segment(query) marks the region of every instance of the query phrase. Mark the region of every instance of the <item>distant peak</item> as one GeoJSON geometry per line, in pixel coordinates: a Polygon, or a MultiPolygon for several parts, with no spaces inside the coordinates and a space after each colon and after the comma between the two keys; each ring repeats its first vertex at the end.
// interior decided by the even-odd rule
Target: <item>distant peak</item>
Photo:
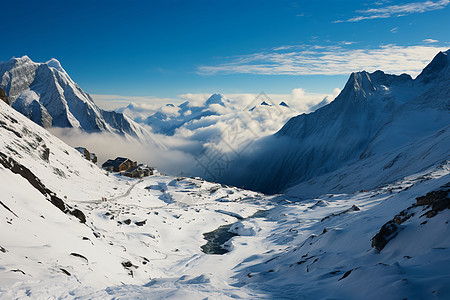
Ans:
{"type": "Polygon", "coordinates": [[[270,104],[265,101],[264,101],[259,105],[266,106],[272,106],[270,104]]]}
{"type": "Polygon", "coordinates": [[[288,103],[287,105],[283,100],[279,105],[280,106],[289,107],[288,103]]]}
{"type": "Polygon", "coordinates": [[[67,74],[65,70],[62,67],[60,63],[57,59],[53,58],[46,62],[46,63],[49,67],[54,68],[63,73],[65,73],[67,74]]]}
{"type": "Polygon", "coordinates": [[[207,99],[207,100],[205,104],[208,106],[212,104],[218,104],[224,106],[225,104],[225,102],[229,102],[229,101],[226,97],[221,94],[216,93],[212,95],[207,99]]]}

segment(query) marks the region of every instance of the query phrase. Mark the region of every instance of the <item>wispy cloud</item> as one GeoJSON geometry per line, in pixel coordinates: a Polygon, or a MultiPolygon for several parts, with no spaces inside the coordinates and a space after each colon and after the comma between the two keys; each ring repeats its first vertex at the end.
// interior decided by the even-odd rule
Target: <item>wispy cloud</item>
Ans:
{"type": "Polygon", "coordinates": [[[344,46],[310,46],[304,45],[292,47],[279,47],[269,51],[256,53],[249,55],[228,58],[228,62],[216,65],[198,67],[197,73],[203,75],[228,74],[249,74],[272,75],[340,75],[362,70],[370,71],[381,70],[390,73],[407,73],[413,76],[418,74],[429,61],[440,51],[447,50],[446,48],[429,45],[405,46],[387,45],[372,49],[351,49],[344,46]]]}
{"type": "Polygon", "coordinates": [[[426,39],[424,40],[423,41],[423,42],[428,44],[440,42],[438,40],[432,39],[426,39]]]}
{"type": "MultiPolygon", "coordinates": [[[[443,9],[450,3],[450,0],[441,0],[437,1],[433,1],[417,2],[395,5],[383,6],[385,7],[369,8],[371,9],[357,11],[358,15],[349,19],[345,20],[345,22],[356,22],[364,20],[372,19],[385,18],[405,16],[407,15],[443,9]]],[[[343,20],[339,20],[334,23],[344,22],[343,20]]],[[[376,5],[380,5],[380,3],[375,3],[376,5]]]]}

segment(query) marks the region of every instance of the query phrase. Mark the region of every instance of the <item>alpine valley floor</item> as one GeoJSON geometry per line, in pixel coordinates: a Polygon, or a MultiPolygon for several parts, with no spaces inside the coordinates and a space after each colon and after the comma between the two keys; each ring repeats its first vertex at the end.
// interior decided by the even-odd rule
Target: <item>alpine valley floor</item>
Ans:
{"type": "Polygon", "coordinates": [[[427,299],[431,298],[444,299],[450,296],[449,273],[450,242],[449,233],[450,209],[445,209],[430,218],[422,214],[431,209],[426,206],[411,207],[412,216],[398,227],[397,233],[380,252],[371,246],[371,240],[385,223],[405,209],[416,203],[416,198],[434,190],[448,189],[450,164],[446,163],[438,167],[372,191],[324,196],[299,202],[280,196],[269,196],[194,179],[159,176],[131,180],[115,177],[111,179],[111,185],[92,192],[92,200],[100,193],[107,194],[108,201],[67,199],[69,203],[86,213],[87,224],[82,224],[74,217],[63,214],[48,201],[39,203],[39,196],[12,181],[5,181],[7,170],[1,170],[3,199],[12,199],[3,202],[9,209],[2,209],[2,245],[0,256],[0,295],[5,299],[61,299],[72,298],[81,299],[104,298],[120,299],[177,298],[202,299],[254,298],[319,299],[327,298],[344,299],[427,299]],[[209,232],[224,224],[233,224],[231,230],[238,235],[225,244],[230,252],[220,255],[202,253],[201,246],[205,244],[203,233],[209,232]],[[264,217],[250,217],[259,210],[269,210],[264,217]]]}

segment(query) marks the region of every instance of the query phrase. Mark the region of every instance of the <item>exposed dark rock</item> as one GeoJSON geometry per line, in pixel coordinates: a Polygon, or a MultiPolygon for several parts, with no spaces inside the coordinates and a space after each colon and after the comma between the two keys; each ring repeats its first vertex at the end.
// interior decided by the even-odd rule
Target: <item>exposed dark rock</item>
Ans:
{"type": "Polygon", "coordinates": [[[149,261],[150,260],[145,257],[140,257],[143,259],[142,264],[146,265],[149,261]]]}
{"type": "Polygon", "coordinates": [[[133,269],[132,271],[130,268],[134,268],[136,269],[139,267],[137,266],[132,264],[131,261],[125,261],[121,263],[123,267],[127,270],[128,270],[128,274],[133,277],[134,277],[133,269]]]}
{"type": "Polygon", "coordinates": [[[75,149],[82,154],[85,159],[94,163],[95,164],[96,164],[98,159],[97,158],[96,154],[94,153],[89,152],[87,148],[81,147],[76,147],[75,149]]]}
{"type": "Polygon", "coordinates": [[[44,161],[49,162],[50,150],[49,148],[44,146],[44,149],[42,150],[41,157],[44,161]]]}
{"type": "Polygon", "coordinates": [[[18,217],[12,210],[1,201],[0,200],[0,205],[1,205],[7,210],[13,214],[14,216],[18,217]]]}
{"type": "Polygon", "coordinates": [[[24,275],[25,275],[27,274],[23,271],[19,269],[14,269],[10,271],[13,272],[19,272],[23,274],[24,275]]]}
{"type": "Polygon", "coordinates": [[[339,281],[349,276],[353,270],[354,269],[352,269],[348,271],[344,273],[344,275],[337,281],[339,281]]]}
{"type": "Polygon", "coordinates": [[[380,251],[386,246],[389,241],[395,237],[398,233],[397,231],[399,228],[395,222],[394,221],[390,221],[385,224],[382,227],[378,233],[372,238],[372,242],[371,246],[376,248],[376,249],[380,251]]]}
{"type": "Polygon", "coordinates": [[[447,197],[443,199],[440,199],[436,201],[432,204],[432,210],[437,212],[440,211],[441,211],[449,207],[450,205],[450,198],[447,197]]]}
{"type": "Polygon", "coordinates": [[[422,205],[427,205],[432,204],[437,200],[445,199],[448,195],[448,191],[446,190],[439,190],[437,191],[433,191],[428,193],[424,196],[418,197],[416,198],[418,207],[419,206],[422,205]]]}
{"type": "Polygon", "coordinates": [[[6,253],[8,251],[6,249],[0,246],[0,252],[6,253]]]}
{"type": "Polygon", "coordinates": [[[0,89],[0,100],[1,100],[7,104],[9,105],[9,100],[8,102],[7,96],[5,92],[1,87],[0,89]]]}
{"type": "Polygon", "coordinates": [[[409,209],[405,209],[407,210],[404,210],[395,216],[393,220],[395,223],[399,225],[403,223],[407,220],[413,216],[414,216],[414,213],[409,213],[409,209]]]}
{"type": "Polygon", "coordinates": [[[73,215],[79,219],[81,223],[85,223],[86,221],[85,215],[80,210],[72,208],[71,206],[67,204],[54,193],[47,188],[45,186],[29,169],[24,166],[20,164],[10,157],[8,157],[3,153],[0,152],[0,164],[4,166],[5,168],[11,170],[15,174],[19,174],[25,179],[36,189],[42,194],[54,205],[64,213],[68,213],[73,215]]]}
{"type": "Polygon", "coordinates": [[[5,122],[1,121],[0,122],[0,127],[13,133],[17,136],[17,137],[22,138],[22,134],[21,134],[8,126],[7,125],[5,122]]]}
{"type": "Polygon", "coordinates": [[[72,252],[73,253],[70,253],[71,256],[78,257],[84,259],[87,263],[88,261],[88,259],[84,256],[80,254],[72,252]]]}
{"type": "Polygon", "coordinates": [[[126,224],[126,225],[130,225],[131,224],[131,220],[129,219],[127,219],[122,222],[126,224]]]}
{"type": "Polygon", "coordinates": [[[124,268],[129,268],[133,266],[134,265],[130,262],[132,261],[125,261],[121,263],[124,268]]]}
{"type": "Polygon", "coordinates": [[[75,208],[71,213],[71,214],[80,220],[80,223],[86,223],[86,217],[84,213],[80,210],[75,208]]]}
{"type": "MultiPolygon", "coordinates": [[[[438,190],[427,193],[425,196],[421,196],[416,198],[417,203],[409,207],[398,214],[391,220],[384,224],[380,230],[372,239],[372,247],[374,247],[380,251],[385,247],[387,243],[397,235],[399,231],[399,225],[403,223],[415,215],[413,210],[419,206],[426,206],[431,209],[424,213],[419,218],[425,216],[429,218],[436,216],[438,212],[450,207],[450,200],[448,191],[450,187],[448,183],[438,190]]],[[[427,223],[426,220],[419,225],[423,225],[427,223]]]]}
{"type": "Polygon", "coordinates": [[[321,221],[322,222],[327,219],[331,217],[338,216],[339,216],[346,213],[354,211],[360,211],[360,208],[358,206],[354,205],[353,206],[346,210],[339,213],[334,213],[323,218],[321,221]]]}
{"type": "Polygon", "coordinates": [[[65,212],[66,206],[63,200],[58,197],[54,195],[50,195],[50,202],[62,211],[65,212]]]}
{"type": "Polygon", "coordinates": [[[145,225],[147,220],[142,220],[144,221],[138,221],[134,223],[138,226],[142,226],[145,225]]]}
{"type": "Polygon", "coordinates": [[[62,268],[59,269],[68,276],[71,276],[71,273],[66,270],[62,268]]]}
{"type": "Polygon", "coordinates": [[[425,214],[427,218],[431,218],[437,215],[437,212],[433,210],[431,210],[429,211],[425,214]]]}

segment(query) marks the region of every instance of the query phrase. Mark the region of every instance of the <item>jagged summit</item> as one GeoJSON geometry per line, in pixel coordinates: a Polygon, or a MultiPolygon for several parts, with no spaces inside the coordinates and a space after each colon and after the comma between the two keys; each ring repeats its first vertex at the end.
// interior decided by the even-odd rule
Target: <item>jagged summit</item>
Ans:
{"type": "Polygon", "coordinates": [[[279,106],[289,107],[289,105],[283,101],[281,102],[280,102],[279,106]]]}
{"type": "Polygon", "coordinates": [[[21,57],[13,57],[8,61],[7,62],[15,64],[16,63],[32,63],[32,60],[28,57],[30,56],[25,55],[21,57]]]}
{"type": "Polygon", "coordinates": [[[378,91],[384,91],[388,88],[393,85],[403,85],[410,84],[414,81],[411,76],[407,74],[395,75],[383,73],[385,72],[378,70],[372,73],[364,71],[352,73],[349,78],[344,88],[336,100],[345,99],[355,100],[360,99],[365,99],[378,91]]]}

